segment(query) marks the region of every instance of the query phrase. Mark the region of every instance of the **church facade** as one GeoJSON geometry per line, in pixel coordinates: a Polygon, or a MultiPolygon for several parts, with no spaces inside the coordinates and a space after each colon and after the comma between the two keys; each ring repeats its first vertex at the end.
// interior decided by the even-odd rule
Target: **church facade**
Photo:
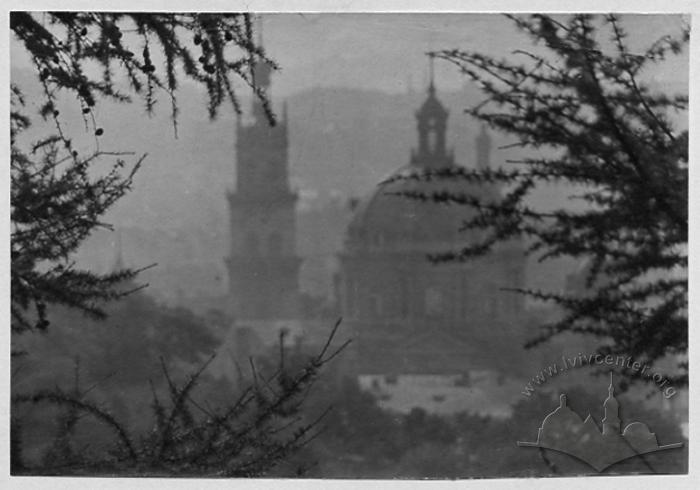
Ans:
{"type": "MultiPolygon", "coordinates": [[[[341,308],[345,327],[355,339],[348,366],[360,374],[445,374],[494,369],[501,361],[512,369],[513,359],[496,359],[501,351],[507,357],[504,347],[520,343],[524,305],[522,296],[501,289],[523,287],[525,279],[525,258],[520,243],[506,243],[482,258],[460,262],[433,263],[428,255],[457,250],[477,237],[459,230],[469,215],[468,207],[411,198],[410,195],[447,191],[474,194],[484,199],[496,198],[500,190],[493,185],[476,186],[457,179],[417,179],[423,171],[458,167],[452,150],[447,147],[446,136],[448,112],[439,100],[432,81],[427,98],[416,114],[418,142],[407,165],[398,169],[358,205],[347,231],[344,250],[341,256],[340,286],[341,308]]],[[[488,168],[491,142],[483,128],[475,141],[476,167],[488,168]]]]}

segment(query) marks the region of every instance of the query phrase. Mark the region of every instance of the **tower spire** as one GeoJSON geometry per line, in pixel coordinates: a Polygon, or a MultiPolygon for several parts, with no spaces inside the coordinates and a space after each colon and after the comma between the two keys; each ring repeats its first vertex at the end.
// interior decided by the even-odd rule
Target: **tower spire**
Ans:
{"type": "Polygon", "coordinates": [[[431,52],[428,54],[429,58],[429,88],[428,90],[430,95],[434,95],[435,93],[434,76],[434,57],[435,57],[434,53],[431,52]]]}
{"type": "Polygon", "coordinates": [[[257,17],[258,31],[258,44],[261,48],[263,44],[263,19],[261,14],[260,13],[257,17]]]}
{"type": "MultiPolygon", "coordinates": [[[[257,26],[257,32],[258,36],[257,45],[262,54],[256,56],[252,67],[251,67],[254,84],[265,92],[269,96],[269,92],[271,81],[271,76],[272,68],[268,62],[266,62],[264,57],[265,51],[263,45],[263,20],[261,15],[257,15],[255,19],[257,26]]],[[[263,124],[268,125],[266,110],[262,102],[256,96],[253,101],[253,114],[256,120],[263,124]]]]}

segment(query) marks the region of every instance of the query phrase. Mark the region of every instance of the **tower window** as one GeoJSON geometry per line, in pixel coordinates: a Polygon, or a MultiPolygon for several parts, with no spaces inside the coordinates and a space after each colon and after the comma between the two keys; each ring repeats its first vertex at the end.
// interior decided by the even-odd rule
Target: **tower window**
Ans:
{"type": "Polygon", "coordinates": [[[496,316],[500,313],[499,308],[499,299],[496,292],[491,293],[493,294],[491,298],[489,299],[488,314],[492,316],[496,316]]]}
{"type": "Polygon", "coordinates": [[[460,296],[459,306],[460,312],[459,316],[463,319],[467,319],[469,315],[468,305],[471,300],[469,289],[469,278],[467,272],[460,275],[461,288],[460,289],[460,296]]]}
{"type": "Polygon", "coordinates": [[[444,314],[445,303],[442,291],[436,286],[432,286],[425,290],[425,311],[428,316],[434,317],[443,316],[444,314]]]}
{"type": "Polygon", "coordinates": [[[274,256],[278,256],[282,255],[283,246],[282,241],[282,236],[278,233],[272,233],[269,237],[268,247],[268,251],[270,255],[274,256]]]}
{"type": "Polygon", "coordinates": [[[435,153],[437,148],[437,132],[433,129],[428,132],[427,137],[428,135],[428,151],[431,153],[435,153]]]}
{"type": "Polygon", "coordinates": [[[399,300],[400,302],[400,315],[403,319],[409,316],[409,289],[407,279],[403,277],[400,280],[399,294],[400,296],[399,300]]]}
{"type": "Polygon", "coordinates": [[[369,311],[371,316],[375,318],[383,316],[383,309],[382,300],[381,296],[377,294],[369,295],[369,311]]]}
{"type": "Polygon", "coordinates": [[[246,240],[245,250],[246,254],[254,256],[258,254],[259,248],[258,239],[255,233],[250,232],[247,237],[246,240]]]}
{"type": "Polygon", "coordinates": [[[355,295],[356,297],[355,290],[355,282],[349,278],[345,286],[347,287],[346,292],[346,301],[347,311],[350,315],[354,316],[356,312],[355,311],[356,300],[355,295]]]}
{"type": "Polygon", "coordinates": [[[277,169],[275,164],[271,162],[267,166],[265,178],[266,182],[271,183],[276,181],[277,179],[277,169]]]}

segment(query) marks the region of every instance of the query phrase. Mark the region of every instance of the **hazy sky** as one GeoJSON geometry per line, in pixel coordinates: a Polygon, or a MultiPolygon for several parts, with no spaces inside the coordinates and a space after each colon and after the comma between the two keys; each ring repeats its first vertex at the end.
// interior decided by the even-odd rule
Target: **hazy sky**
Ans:
{"type": "MultiPolygon", "coordinates": [[[[499,56],[508,56],[516,49],[531,49],[532,45],[525,35],[517,31],[510,20],[500,15],[488,14],[266,14],[263,21],[263,41],[269,55],[280,63],[282,70],[276,76],[273,89],[276,95],[284,95],[316,85],[354,87],[364,89],[376,89],[391,92],[406,92],[408,84],[421,91],[426,85],[428,68],[425,51],[453,48],[476,50],[499,56]]],[[[630,35],[629,41],[632,49],[638,51],[661,35],[680,33],[684,20],[678,15],[629,15],[623,17],[623,23],[630,35]]],[[[650,75],[660,81],[688,85],[688,57],[687,52],[682,56],[674,58],[650,75]]],[[[450,90],[459,88],[464,81],[453,65],[443,61],[436,63],[436,81],[441,89],[450,90]]]]}
{"type": "MultiPolygon", "coordinates": [[[[315,86],[347,87],[394,92],[406,92],[410,85],[416,90],[423,90],[427,84],[428,65],[425,53],[431,50],[458,48],[507,57],[516,49],[535,49],[527,36],[517,30],[509,19],[497,14],[342,13],[338,14],[283,13],[279,14],[265,14],[263,20],[263,42],[269,55],[280,64],[281,70],[275,75],[273,95],[282,97],[315,86]]],[[[632,50],[637,52],[662,35],[679,33],[685,21],[679,14],[643,15],[623,15],[623,25],[630,34],[629,41],[632,50]]],[[[671,82],[678,88],[686,88],[688,81],[688,51],[646,74],[662,83],[671,82]]],[[[448,91],[458,89],[465,81],[453,65],[439,60],[435,66],[438,88],[448,91]]],[[[22,50],[12,41],[11,58],[13,67],[30,66],[22,50]]]]}
{"type": "MultiPolygon", "coordinates": [[[[263,43],[269,55],[279,63],[281,70],[273,77],[272,94],[274,101],[314,87],[341,87],[405,94],[411,85],[416,92],[424,93],[427,84],[428,66],[426,51],[453,48],[484,52],[497,56],[509,57],[515,49],[536,49],[527,36],[517,30],[509,19],[497,14],[265,14],[262,19],[263,43]]],[[[143,114],[142,101],[136,101],[134,106],[116,109],[112,103],[101,100],[96,108],[97,117],[106,132],[100,140],[104,148],[149,153],[148,164],[138,173],[135,191],[126,202],[136,202],[137,195],[161,194],[161,176],[166,175],[182,187],[182,182],[192,182],[192,195],[201,196],[201,185],[219,197],[224,195],[223,189],[211,189],[211,167],[187,164],[193,151],[203,160],[231,159],[233,141],[211,136],[234,133],[233,111],[230,104],[223,104],[219,121],[208,121],[203,90],[198,88],[202,94],[199,100],[183,100],[195,92],[182,90],[180,103],[189,109],[179,115],[180,139],[175,140],[165,94],[159,94],[160,103],[155,118],[142,118],[134,125],[133,114],[143,114]]],[[[625,15],[622,20],[630,36],[630,50],[637,52],[664,34],[678,34],[686,21],[680,15],[625,15]]],[[[673,83],[673,92],[687,91],[689,58],[687,51],[644,74],[662,84],[673,83]]],[[[441,94],[460,89],[466,81],[454,65],[438,60],[435,67],[437,88],[441,94]]],[[[88,153],[94,143],[92,132],[84,130],[81,116],[76,116],[77,123],[70,128],[74,142],[84,144],[88,153]]],[[[14,79],[20,68],[32,69],[17,41],[11,43],[11,65],[14,79]]],[[[231,171],[215,178],[220,187],[232,185],[234,172],[231,161],[231,171]]],[[[403,162],[411,150],[408,145],[401,155],[386,157],[393,161],[403,162]]],[[[450,107],[452,114],[460,114],[472,101],[466,101],[458,107],[450,107]]],[[[412,108],[407,108],[405,116],[412,135],[412,108]]],[[[37,110],[40,99],[29,98],[29,111],[37,110]]],[[[65,105],[76,109],[75,99],[70,98],[65,105]]],[[[250,90],[244,89],[238,93],[243,97],[250,97],[250,90]]],[[[35,129],[41,130],[39,118],[34,117],[35,129]]],[[[295,145],[304,145],[296,133],[295,145]]],[[[36,76],[33,71],[22,71],[26,75],[36,76]]],[[[62,108],[61,112],[66,118],[69,111],[62,108]]],[[[165,205],[158,210],[173,211],[165,205]]]]}

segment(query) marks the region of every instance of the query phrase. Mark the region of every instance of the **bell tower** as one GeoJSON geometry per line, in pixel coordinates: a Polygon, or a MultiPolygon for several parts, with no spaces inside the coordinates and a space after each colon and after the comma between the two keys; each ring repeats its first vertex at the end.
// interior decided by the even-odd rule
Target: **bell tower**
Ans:
{"type": "MultiPolygon", "coordinates": [[[[296,254],[296,219],[295,208],[297,195],[290,189],[288,171],[288,127],[286,103],[283,110],[283,119],[271,127],[261,101],[255,98],[252,107],[253,121],[245,125],[239,118],[236,125],[236,191],[227,193],[230,215],[230,253],[226,261],[229,277],[229,290],[232,312],[237,320],[276,319],[289,319],[298,317],[298,277],[300,261],[296,254]]],[[[255,83],[268,95],[270,87],[271,66],[259,60],[253,68],[255,83]]]]}

